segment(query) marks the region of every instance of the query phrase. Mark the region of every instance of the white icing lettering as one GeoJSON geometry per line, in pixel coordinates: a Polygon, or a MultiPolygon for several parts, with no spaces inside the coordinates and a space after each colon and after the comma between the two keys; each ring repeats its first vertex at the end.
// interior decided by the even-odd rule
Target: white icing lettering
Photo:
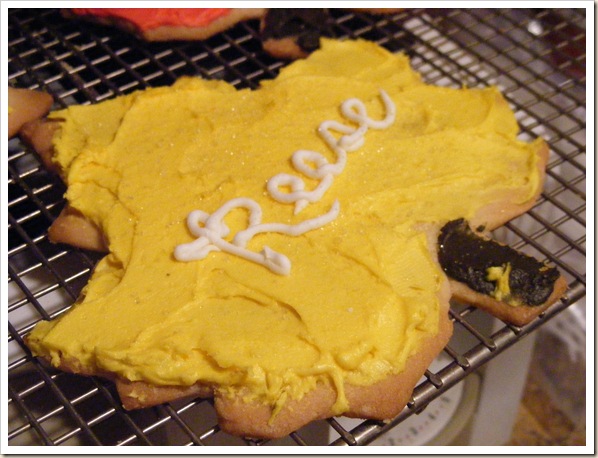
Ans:
{"type": "Polygon", "coordinates": [[[313,191],[305,191],[306,184],[301,178],[288,174],[281,173],[271,178],[266,186],[272,198],[282,203],[295,203],[295,214],[300,213],[309,203],[318,202],[332,184],[335,176],[340,175],[346,166],[347,158],[347,153],[357,150],[364,144],[365,134],[370,128],[378,130],[387,128],[394,122],[396,115],[396,107],[386,92],[380,89],[380,93],[385,109],[385,117],[381,120],[375,120],[368,117],[366,107],[361,100],[354,98],[344,101],[341,105],[340,110],[343,116],[358,126],[354,127],[332,120],[323,121],[318,128],[318,133],[325,143],[336,155],[336,163],[331,163],[320,153],[308,150],[299,150],[292,154],[291,160],[295,170],[312,179],[321,180],[313,191]],[[290,188],[290,192],[283,192],[280,188],[290,188]],[[340,138],[336,138],[333,132],[342,134],[340,138]]]}
{"type": "MultiPolygon", "coordinates": [[[[263,233],[277,233],[293,236],[297,236],[322,227],[335,220],[340,211],[340,204],[336,199],[329,211],[317,217],[293,225],[280,223],[262,223],[262,210],[258,203],[248,197],[240,197],[229,200],[212,214],[199,210],[192,211],[187,218],[187,227],[197,240],[177,246],[174,251],[175,258],[180,261],[190,261],[204,259],[211,251],[223,251],[262,265],[279,275],[289,275],[291,268],[291,261],[283,254],[277,252],[266,246],[259,253],[248,249],[247,245],[254,236],[263,233]],[[248,227],[238,232],[230,242],[224,239],[231,233],[224,221],[229,212],[236,209],[245,209],[248,213],[248,227]]],[[[357,125],[354,127],[331,120],[321,122],[317,132],[324,142],[336,155],[336,162],[330,163],[326,157],[318,152],[307,150],[298,150],[290,158],[295,170],[308,178],[319,181],[315,188],[308,192],[304,179],[297,176],[285,173],[276,174],[267,183],[266,188],[272,198],[283,204],[295,204],[295,215],[311,203],[318,202],[332,185],[335,177],[342,173],[347,163],[347,154],[360,148],[365,143],[365,135],[370,128],[378,130],[387,128],[394,122],[396,114],[395,105],[385,91],[379,90],[386,114],[382,120],[375,120],[368,117],[366,107],[362,101],[355,98],[349,99],[342,103],[340,109],[342,115],[349,121],[357,125]],[[337,139],[334,133],[342,135],[337,139]]]]}
{"type": "Polygon", "coordinates": [[[191,261],[205,258],[210,251],[223,251],[265,266],[275,273],[283,275],[289,275],[291,267],[290,260],[284,255],[273,250],[266,246],[258,253],[246,248],[247,243],[256,235],[262,233],[279,233],[291,236],[298,236],[306,232],[322,227],[332,221],[338,216],[340,209],[340,203],[336,200],[328,212],[319,216],[294,225],[279,223],[262,223],[262,210],[258,203],[249,198],[239,197],[227,202],[211,215],[200,210],[196,210],[190,213],[187,218],[187,225],[191,233],[198,238],[192,242],[179,245],[175,248],[174,255],[178,261],[191,261]],[[235,235],[230,243],[223,239],[231,232],[223,220],[231,210],[243,208],[249,212],[248,227],[235,235]]]}

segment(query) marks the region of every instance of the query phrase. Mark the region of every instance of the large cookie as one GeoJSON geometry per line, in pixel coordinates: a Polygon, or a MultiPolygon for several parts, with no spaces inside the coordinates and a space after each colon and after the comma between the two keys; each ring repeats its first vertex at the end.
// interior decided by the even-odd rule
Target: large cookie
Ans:
{"type": "Polygon", "coordinates": [[[365,418],[388,419],[401,412],[420,376],[449,340],[453,328],[447,312],[452,289],[437,257],[442,227],[462,218],[475,227],[494,228],[532,207],[541,190],[548,149],[544,141],[519,142],[516,119],[496,88],[459,90],[427,86],[411,68],[406,56],[392,54],[370,42],[322,40],[322,49],[286,67],[275,80],[264,81],[258,90],[238,90],[223,82],[184,78],[171,87],[150,89],[89,106],[74,106],[51,115],[52,148],[45,140],[30,136],[51,158],[68,186],[69,215],[97,234],[109,253],[97,266],[77,305],[56,321],[39,323],[26,340],[33,352],[66,371],[114,379],[126,408],[139,408],[188,396],[214,396],[221,427],[230,433],[255,437],[280,437],[315,419],[341,414],[365,418]]]}

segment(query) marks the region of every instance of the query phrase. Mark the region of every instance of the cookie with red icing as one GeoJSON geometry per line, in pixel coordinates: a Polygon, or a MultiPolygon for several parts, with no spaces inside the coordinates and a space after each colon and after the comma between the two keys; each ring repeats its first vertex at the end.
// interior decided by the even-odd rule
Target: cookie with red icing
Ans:
{"type": "Polygon", "coordinates": [[[66,17],[74,17],[92,21],[111,26],[115,26],[128,32],[133,33],[148,41],[195,40],[201,40],[206,39],[243,21],[260,18],[265,14],[266,9],[260,8],[72,8],[62,10],[66,17]]]}

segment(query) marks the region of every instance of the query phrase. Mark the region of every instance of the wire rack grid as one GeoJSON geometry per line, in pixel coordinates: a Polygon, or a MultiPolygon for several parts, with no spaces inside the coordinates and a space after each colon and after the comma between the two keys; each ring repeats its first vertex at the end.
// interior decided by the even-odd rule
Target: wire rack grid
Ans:
{"type": "MultiPolygon", "coordinates": [[[[231,437],[219,430],[210,400],[181,401],[141,411],[126,412],[120,405],[112,384],[97,378],[86,378],[55,371],[31,357],[22,339],[38,321],[59,316],[75,301],[99,258],[96,254],[48,242],[47,229],[64,205],[64,184],[42,166],[36,154],[16,137],[7,144],[8,200],[8,342],[8,445],[296,445],[365,445],[426,406],[434,399],[556,315],[585,297],[585,83],[585,11],[568,9],[448,9],[436,10],[410,9],[385,17],[337,9],[329,11],[332,29],[338,38],[359,37],[374,41],[394,52],[406,52],[427,83],[456,87],[497,84],[517,113],[524,139],[542,135],[552,146],[545,189],[536,207],[499,230],[496,235],[514,247],[558,266],[571,285],[567,296],[539,318],[523,328],[503,323],[494,331],[478,328],[476,318],[485,312],[455,303],[451,310],[456,332],[468,343],[467,348],[445,347],[450,361],[442,370],[427,372],[425,379],[416,387],[410,404],[390,423],[367,421],[347,430],[335,417],[321,422],[329,432],[326,436],[312,434],[308,426],[279,441],[257,441],[231,437]]],[[[64,19],[58,10],[9,9],[8,52],[8,77],[10,86],[44,90],[54,95],[55,108],[92,103],[141,88],[170,84],[183,74],[223,79],[239,87],[256,88],[260,80],[274,77],[285,62],[266,55],[261,48],[258,23],[250,20],[203,42],[149,43],[106,27],[64,19]]]]}

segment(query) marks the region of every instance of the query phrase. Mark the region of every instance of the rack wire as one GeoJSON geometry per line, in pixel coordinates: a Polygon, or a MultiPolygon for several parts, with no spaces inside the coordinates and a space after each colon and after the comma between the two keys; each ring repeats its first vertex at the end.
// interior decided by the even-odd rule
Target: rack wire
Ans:
{"type": "MultiPolygon", "coordinates": [[[[99,258],[96,254],[48,242],[47,229],[64,205],[62,182],[43,168],[36,154],[15,137],[8,142],[8,343],[8,445],[326,445],[366,445],[426,405],[518,341],[585,296],[585,129],[586,39],[584,9],[532,9],[410,9],[384,17],[337,9],[329,11],[334,34],[340,38],[359,37],[374,41],[392,51],[409,53],[414,67],[428,83],[453,87],[497,84],[516,111],[524,139],[542,135],[551,146],[545,189],[535,208],[498,230],[496,236],[520,250],[557,265],[570,283],[569,295],[527,326],[517,327],[504,323],[494,331],[478,328],[476,318],[486,312],[454,303],[450,311],[457,333],[469,343],[467,348],[455,348],[451,341],[445,350],[451,362],[437,372],[428,371],[404,411],[388,423],[365,421],[348,431],[335,417],[321,422],[332,434],[318,439],[307,427],[279,441],[257,441],[231,437],[219,430],[211,401],[199,399],[172,403],[140,411],[126,412],[120,405],[112,384],[98,378],[86,378],[53,370],[32,357],[22,339],[39,320],[56,317],[65,312],[76,299],[99,258]]],[[[274,77],[285,63],[262,52],[257,20],[244,23],[202,42],[146,43],[130,35],[106,27],[63,18],[57,9],[10,9],[8,21],[8,78],[10,86],[44,90],[54,95],[55,108],[96,102],[145,87],[167,85],[184,74],[223,79],[239,87],[255,88],[261,80],[274,77]]]]}

